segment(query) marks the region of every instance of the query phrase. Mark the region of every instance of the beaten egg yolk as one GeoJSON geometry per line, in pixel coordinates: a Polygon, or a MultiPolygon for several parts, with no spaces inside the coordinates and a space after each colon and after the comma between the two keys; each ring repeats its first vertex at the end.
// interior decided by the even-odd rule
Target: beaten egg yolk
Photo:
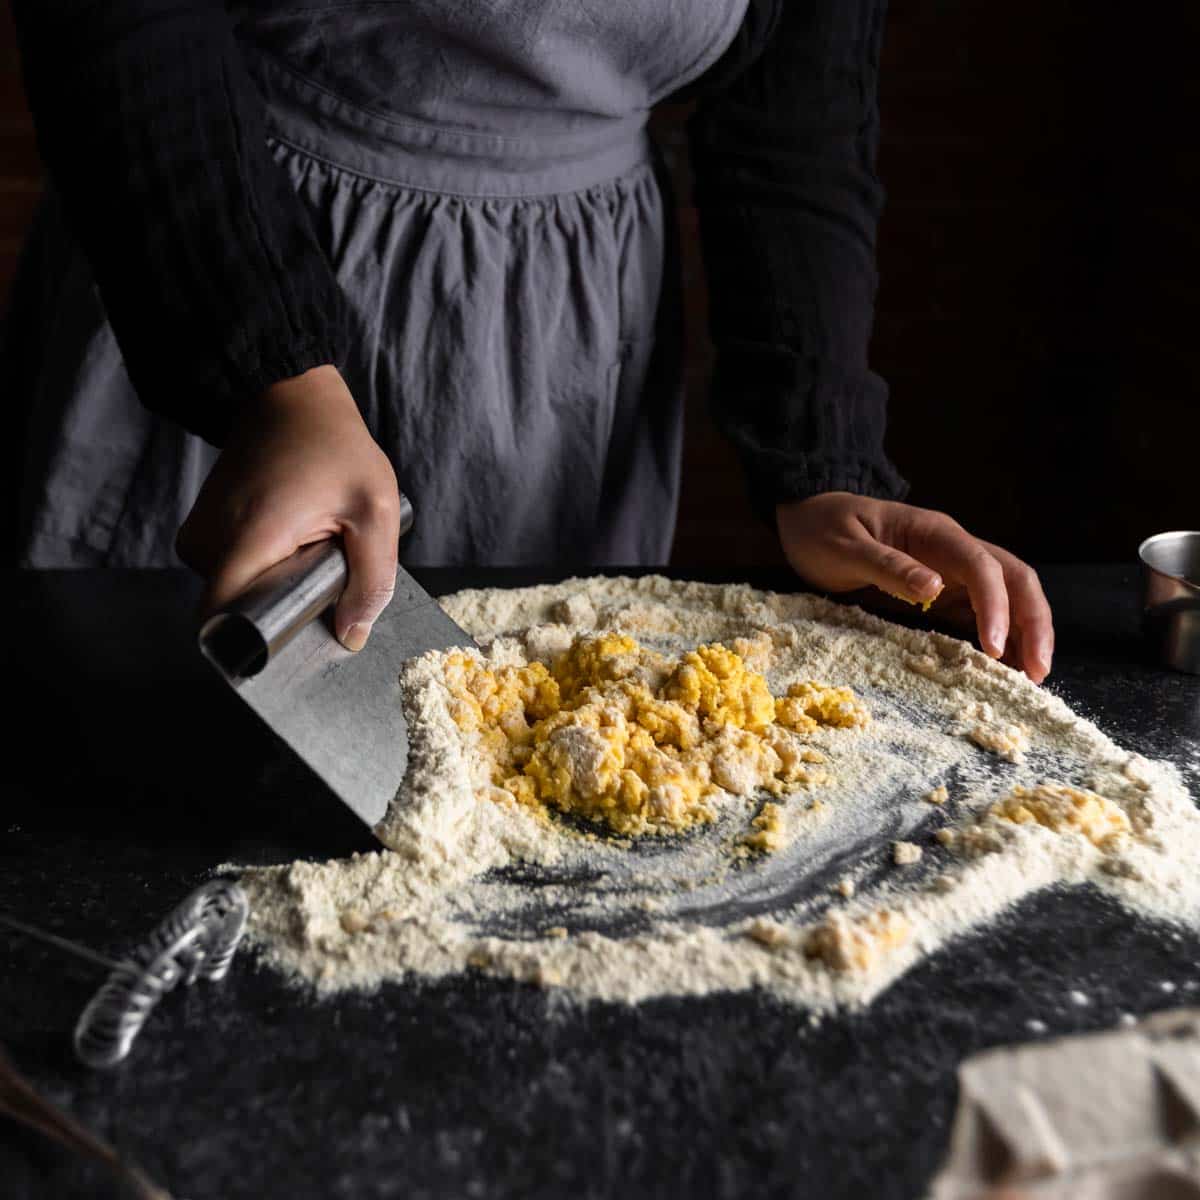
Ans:
{"type": "Polygon", "coordinates": [[[538,661],[524,666],[490,666],[461,651],[448,655],[443,666],[453,718],[461,730],[474,736],[488,764],[493,788],[545,815],[551,809],[573,814],[621,836],[676,832],[715,819],[712,799],[723,792],[745,795],[761,790],[776,796],[824,781],[823,756],[802,739],[820,727],[854,728],[868,722],[867,710],[849,689],[810,681],[795,683],[777,700],[762,675],[749,668],[739,652],[719,643],[699,646],[676,660],[645,647],[629,636],[609,633],[579,637],[548,666],[538,661]]]}

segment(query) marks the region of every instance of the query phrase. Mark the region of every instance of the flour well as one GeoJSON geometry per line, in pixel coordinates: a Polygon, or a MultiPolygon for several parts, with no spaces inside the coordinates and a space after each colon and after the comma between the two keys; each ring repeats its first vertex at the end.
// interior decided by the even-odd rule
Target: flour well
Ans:
{"type": "Polygon", "coordinates": [[[493,668],[549,663],[580,634],[616,632],[675,659],[705,643],[740,644],[777,697],[805,679],[851,689],[871,718],[855,729],[817,728],[805,742],[823,759],[821,786],[737,795],[737,780],[712,800],[712,819],[672,836],[613,838],[568,817],[551,818],[496,792],[491,763],[455,720],[443,655],[398,664],[411,745],[407,778],[376,833],[389,849],[323,864],[302,862],[242,872],[253,908],[248,937],[268,963],[320,991],[375,987],[385,980],[441,977],[472,970],[561,990],[567,995],[633,1002],[652,996],[759,987],[814,1009],[865,1003],[921,957],[1038,888],[1089,882],[1149,916],[1200,924],[1200,819],[1174,767],[1127,752],[1048,692],[955,639],[908,629],[816,597],[650,578],[585,578],[537,588],[460,592],[441,603],[479,641],[481,663],[493,668]]]}

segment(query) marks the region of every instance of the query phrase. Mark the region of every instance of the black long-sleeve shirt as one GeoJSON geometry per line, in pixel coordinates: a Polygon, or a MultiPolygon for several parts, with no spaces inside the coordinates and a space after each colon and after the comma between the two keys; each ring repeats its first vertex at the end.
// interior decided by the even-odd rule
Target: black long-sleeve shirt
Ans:
{"type": "MultiPolygon", "coordinates": [[[[343,363],[351,334],[346,305],[302,203],[267,150],[265,108],[246,68],[231,18],[218,0],[14,0],[29,98],[42,154],[67,216],[91,264],[124,360],[142,402],[219,446],[239,404],[269,384],[325,362],[343,363]]],[[[719,61],[672,99],[698,99],[688,125],[717,360],[711,395],[715,419],[741,453],[755,506],[767,516],[777,501],[834,489],[897,497],[906,487],[882,452],[887,386],[866,364],[876,284],[874,244],[883,191],[873,169],[878,138],[877,73],[885,0],[751,0],[738,36],[719,61]]]]}

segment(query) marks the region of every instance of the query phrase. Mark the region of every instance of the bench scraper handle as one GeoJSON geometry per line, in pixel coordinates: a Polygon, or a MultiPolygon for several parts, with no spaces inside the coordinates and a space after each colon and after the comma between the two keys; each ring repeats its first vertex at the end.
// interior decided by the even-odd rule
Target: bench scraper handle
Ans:
{"type": "MultiPolygon", "coordinates": [[[[340,539],[330,538],[303,547],[256,578],[239,596],[207,619],[201,627],[198,640],[201,651],[230,681],[252,677],[262,671],[270,660],[296,633],[338,600],[348,579],[348,569],[340,539]]],[[[401,536],[412,527],[414,515],[411,502],[401,493],[401,536]]]]}

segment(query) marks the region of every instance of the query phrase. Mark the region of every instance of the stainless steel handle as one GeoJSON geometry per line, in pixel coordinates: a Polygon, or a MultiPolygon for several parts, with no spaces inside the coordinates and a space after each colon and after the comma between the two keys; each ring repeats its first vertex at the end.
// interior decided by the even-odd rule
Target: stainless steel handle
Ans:
{"type": "MultiPolygon", "coordinates": [[[[331,539],[307,545],[263,573],[236,599],[206,620],[199,631],[199,647],[208,659],[230,679],[250,678],[262,671],[270,660],[298,631],[336,602],[344,589],[349,573],[340,540],[331,539]]],[[[401,534],[407,533],[413,523],[413,508],[407,497],[401,494],[401,534]]]]}

